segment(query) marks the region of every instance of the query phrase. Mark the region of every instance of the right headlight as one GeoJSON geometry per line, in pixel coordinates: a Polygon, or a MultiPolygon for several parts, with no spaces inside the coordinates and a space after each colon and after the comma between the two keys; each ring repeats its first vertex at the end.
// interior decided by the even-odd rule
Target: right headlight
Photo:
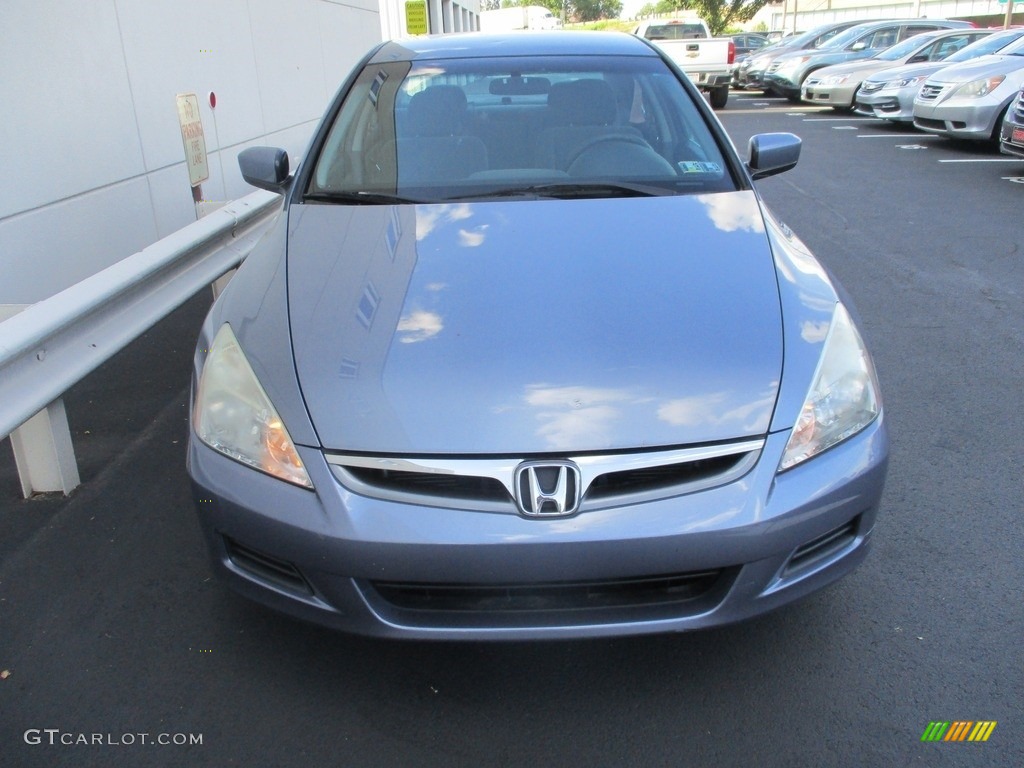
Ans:
{"type": "Polygon", "coordinates": [[[813,382],[792,432],[779,466],[780,471],[788,469],[822,452],[861,431],[877,417],[881,406],[876,376],[871,359],[856,328],[843,304],[837,304],[813,382]]]}
{"type": "Polygon", "coordinates": [[[193,426],[197,436],[213,449],[241,463],[291,483],[310,489],[313,485],[282,421],[247,360],[230,326],[225,323],[218,332],[208,353],[197,387],[193,416],[193,426]]]}
{"type": "Polygon", "coordinates": [[[978,98],[986,95],[996,88],[1005,80],[1005,76],[1001,75],[988,78],[984,78],[966,83],[956,89],[955,95],[970,98],[978,98]]]}

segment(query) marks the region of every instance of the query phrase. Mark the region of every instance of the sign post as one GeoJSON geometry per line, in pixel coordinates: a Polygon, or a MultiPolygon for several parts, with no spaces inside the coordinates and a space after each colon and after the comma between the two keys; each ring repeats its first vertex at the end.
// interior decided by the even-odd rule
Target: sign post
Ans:
{"type": "Polygon", "coordinates": [[[178,94],[176,98],[178,115],[190,184],[193,190],[193,197],[196,202],[202,199],[200,184],[209,178],[205,139],[200,114],[197,96],[193,94],[178,94]]]}

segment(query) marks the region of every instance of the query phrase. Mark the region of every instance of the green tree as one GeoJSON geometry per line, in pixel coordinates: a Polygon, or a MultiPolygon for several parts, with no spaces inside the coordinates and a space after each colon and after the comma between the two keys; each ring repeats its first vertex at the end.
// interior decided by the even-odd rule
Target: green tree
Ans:
{"type": "Polygon", "coordinates": [[[721,35],[734,23],[748,21],[767,4],[769,0],[673,0],[676,8],[694,11],[706,22],[713,36],[721,35]]]}
{"type": "Polygon", "coordinates": [[[570,0],[569,9],[570,15],[578,21],[594,21],[602,19],[613,19],[618,17],[622,10],[622,0],[570,0]]]}

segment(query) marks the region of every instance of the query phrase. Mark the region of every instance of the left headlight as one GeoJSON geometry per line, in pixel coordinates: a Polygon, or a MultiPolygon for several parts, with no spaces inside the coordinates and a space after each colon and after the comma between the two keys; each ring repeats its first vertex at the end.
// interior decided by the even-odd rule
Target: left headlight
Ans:
{"type": "Polygon", "coordinates": [[[791,435],[779,466],[780,471],[788,469],[818,454],[852,436],[866,427],[876,418],[880,410],[880,400],[874,368],[870,357],[856,328],[843,304],[837,304],[814,379],[791,435]]]}
{"type": "Polygon", "coordinates": [[[924,75],[923,76],[911,77],[886,82],[883,87],[886,88],[902,88],[911,86],[915,86],[925,79],[924,75]]]}
{"type": "Polygon", "coordinates": [[[229,325],[225,323],[218,332],[206,359],[198,384],[193,414],[193,426],[197,436],[213,449],[235,460],[278,478],[309,489],[314,488],[283,423],[253,371],[229,325]]]}
{"type": "Polygon", "coordinates": [[[968,82],[956,89],[955,95],[970,98],[978,98],[986,95],[995,89],[1005,80],[1005,76],[1000,75],[968,82]]]}

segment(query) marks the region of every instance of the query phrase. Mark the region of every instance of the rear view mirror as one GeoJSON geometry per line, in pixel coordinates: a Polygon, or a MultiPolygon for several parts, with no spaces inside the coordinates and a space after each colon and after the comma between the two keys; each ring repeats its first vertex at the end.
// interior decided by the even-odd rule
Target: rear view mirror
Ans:
{"type": "Polygon", "coordinates": [[[549,78],[537,77],[510,76],[512,77],[496,78],[489,83],[489,92],[493,95],[511,96],[516,95],[541,95],[549,92],[551,85],[549,78]]]}
{"type": "Polygon", "coordinates": [[[261,146],[248,148],[239,153],[238,162],[244,180],[251,185],[266,190],[279,193],[284,191],[290,183],[291,179],[289,172],[289,159],[286,151],[278,148],[261,146]]]}
{"type": "Polygon", "coordinates": [[[802,142],[798,136],[790,133],[767,133],[752,136],[749,143],[749,158],[746,166],[750,170],[753,180],[762,179],[791,169],[797,164],[800,154],[802,142]]]}

